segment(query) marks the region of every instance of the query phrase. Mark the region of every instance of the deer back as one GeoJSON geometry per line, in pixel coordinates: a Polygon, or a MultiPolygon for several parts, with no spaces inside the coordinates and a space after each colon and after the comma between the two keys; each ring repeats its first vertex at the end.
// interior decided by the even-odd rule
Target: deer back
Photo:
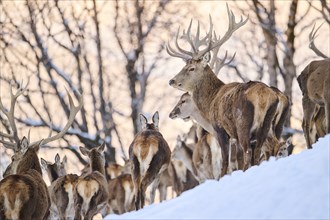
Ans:
{"type": "Polygon", "coordinates": [[[41,163],[43,167],[46,171],[50,180],[51,180],[51,184],[48,189],[50,195],[51,203],[51,214],[52,218],[57,218],[61,219],[72,218],[74,217],[74,199],[73,195],[74,193],[74,189],[77,183],[78,175],[74,174],[66,174],[65,166],[67,161],[66,155],[63,159],[61,163],[60,159],[60,155],[56,154],[54,163],[51,163],[41,158],[41,163]]]}
{"type": "Polygon", "coordinates": [[[328,58],[323,60],[313,61],[308,65],[306,67],[298,77],[298,82],[304,96],[308,96],[312,101],[318,104],[323,105],[326,103],[330,103],[330,94],[328,94],[330,81],[330,58],[328,58]]]}
{"type": "Polygon", "coordinates": [[[130,159],[131,161],[138,160],[139,164],[140,173],[143,177],[147,171],[152,160],[154,160],[156,154],[158,155],[156,163],[160,166],[164,165],[169,163],[171,153],[168,144],[158,129],[158,123],[159,119],[158,112],[156,112],[153,117],[153,123],[147,123],[147,119],[142,114],[140,117],[142,126],[142,130],[136,135],[133,141],[130,146],[129,151],[130,159]]]}
{"type": "Polygon", "coordinates": [[[85,218],[90,219],[106,206],[109,194],[107,181],[105,175],[105,160],[103,150],[104,152],[105,144],[104,142],[103,144],[90,150],[89,150],[80,146],[80,150],[82,154],[89,157],[90,172],[86,174],[79,177],[77,184],[75,188],[74,198],[75,204],[75,218],[79,218],[83,216],[85,218]]]}

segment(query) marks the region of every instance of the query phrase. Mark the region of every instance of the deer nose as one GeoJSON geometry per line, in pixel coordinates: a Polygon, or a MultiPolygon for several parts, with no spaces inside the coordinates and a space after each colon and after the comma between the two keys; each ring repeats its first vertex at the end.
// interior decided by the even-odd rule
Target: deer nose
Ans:
{"type": "Polygon", "coordinates": [[[173,83],[176,82],[172,79],[169,81],[169,85],[175,84],[173,83]]]}

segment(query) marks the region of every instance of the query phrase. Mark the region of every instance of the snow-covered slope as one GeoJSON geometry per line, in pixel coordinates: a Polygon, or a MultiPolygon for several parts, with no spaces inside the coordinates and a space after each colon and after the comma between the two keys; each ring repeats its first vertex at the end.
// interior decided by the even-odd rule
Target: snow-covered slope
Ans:
{"type": "Polygon", "coordinates": [[[307,150],[295,155],[275,161],[272,157],[270,161],[263,163],[259,166],[251,168],[244,173],[240,171],[235,172],[230,176],[226,176],[219,181],[208,181],[192,190],[186,192],[174,199],[159,204],[155,204],[148,206],[141,210],[128,213],[121,215],[109,215],[104,219],[329,219],[329,202],[330,198],[329,187],[330,189],[329,181],[330,177],[329,164],[330,135],[328,135],[312,146],[313,150],[307,150]]]}

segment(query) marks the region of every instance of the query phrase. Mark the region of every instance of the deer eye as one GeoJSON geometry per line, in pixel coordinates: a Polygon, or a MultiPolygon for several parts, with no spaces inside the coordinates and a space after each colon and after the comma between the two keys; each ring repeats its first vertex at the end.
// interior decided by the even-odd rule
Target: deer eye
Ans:
{"type": "Polygon", "coordinates": [[[191,67],[191,69],[190,67],[188,71],[192,72],[193,71],[195,70],[195,67],[191,67]]]}
{"type": "Polygon", "coordinates": [[[182,103],[185,103],[187,101],[183,100],[182,99],[182,103]]]}

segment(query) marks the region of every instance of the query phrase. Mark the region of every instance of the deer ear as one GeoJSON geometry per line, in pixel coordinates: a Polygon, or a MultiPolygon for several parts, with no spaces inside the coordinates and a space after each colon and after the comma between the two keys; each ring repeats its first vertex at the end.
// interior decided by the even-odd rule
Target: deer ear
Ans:
{"type": "Polygon", "coordinates": [[[105,146],[105,140],[98,148],[99,153],[100,152],[104,152],[105,146]]]}
{"type": "Polygon", "coordinates": [[[80,151],[83,155],[88,156],[89,151],[85,148],[83,147],[79,147],[80,151]]]}
{"type": "Polygon", "coordinates": [[[44,169],[47,169],[47,161],[42,158],[41,159],[41,164],[44,169]]]}
{"type": "Polygon", "coordinates": [[[147,127],[147,118],[142,114],[140,114],[140,120],[141,126],[141,130],[145,130],[147,127]]]}
{"type": "Polygon", "coordinates": [[[67,156],[65,155],[62,160],[62,163],[65,164],[67,163],[67,156]]]}
{"type": "Polygon", "coordinates": [[[153,123],[156,128],[158,128],[159,122],[159,115],[158,111],[156,111],[153,116],[152,119],[153,123]]]}
{"type": "Polygon", "coordinates": [[[29,140],[24,136],[21,141],[19,149],[23,154],[25,154],[29,147],[29,140]]]}
{"type": "Polygon", "coordinates": [[[187,134],[183,134],[182,137],[182,141],[185,142],[187,141],[188,137],[188,135],[187,134]]]}
{"type": "Polygon", "coordinates": [[[202,64],[204,68],[208,65],[208,63],[210,60],[211,56],[210,52],[207,52],[202,58],[202,64]]]}
{"type": "Polygon", "coordinates": [[[55,163],[58,165],[60,165],[60,157],[58,153],[57,153],[55,157],[55,163]]]}

